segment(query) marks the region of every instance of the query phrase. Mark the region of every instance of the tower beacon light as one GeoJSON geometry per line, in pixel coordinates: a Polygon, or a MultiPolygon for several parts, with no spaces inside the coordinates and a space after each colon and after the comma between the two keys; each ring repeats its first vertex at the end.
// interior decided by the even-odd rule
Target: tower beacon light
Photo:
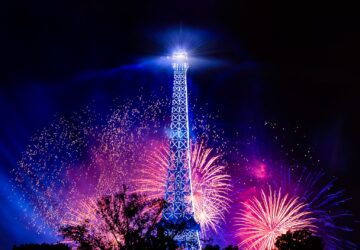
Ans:
{"type": "Polygon", "coordinates": [[[186,63],[188,58],[187,57],[187,53],[184,51],[177,51],[173,53],[172,58],[175,63],[186,63]]]}

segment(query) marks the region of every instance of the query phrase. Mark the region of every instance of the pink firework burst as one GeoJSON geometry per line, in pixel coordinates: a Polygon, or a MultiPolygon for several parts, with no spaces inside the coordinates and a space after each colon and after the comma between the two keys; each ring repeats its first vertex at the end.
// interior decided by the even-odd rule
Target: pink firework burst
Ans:
{"type": "MultiPolygon", "coordinates": [[[[192,180],[193,202],[195,214],[195,219],[200,225],[202,233],[206,233],[209,229],[216,231],[221,221],[224,221],[224,216],[229,207],[230,199],[227,197],[231,187],[230,182],[230,176],[226,173],[224,165],[220,164],[220,155],[215,154],[212,148],[208,148],[202,143],[191,145],[191,170],[192,180]]],[[[164,197],[165,193],[169,153],[168,147],[163,143],[159,145],[152,144],[150,148],[157,148],[146,155],[146,159],[142,167],[139,171],[139,177],[135,179],[135,184],[138,192],[144,193],[151,198],[160,198],[164,197]]]]}
{"type": "Polygon", "coordinates": [[[312,223],[314,219],[311,217],[311,213],[305,209],[306,204],[299,201],[298,197],[289,197],[288,194],[283,195],[280,188],[278,191],[272,191],[270,186],[268,194],[263,190],[261,190],[261,198],[254,197],[247,201],[242,203],[243,207],[236,219],[236,223],[238,230],[236,235],[241,239],[240,246],[246,249],[254,249],[269,250],[274,249],[275,242],[277,237],[285,233],[289,230],[294,231],[306,228],[315,231],[316,227],[312,223]]]}

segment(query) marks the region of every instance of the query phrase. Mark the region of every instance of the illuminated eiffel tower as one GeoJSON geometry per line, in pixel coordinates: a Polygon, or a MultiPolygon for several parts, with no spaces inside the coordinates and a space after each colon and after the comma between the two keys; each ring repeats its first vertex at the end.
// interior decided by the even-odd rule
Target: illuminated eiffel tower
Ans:
{"type": "Polygon", "coordinates": [[[191,172],[190,159],[189,131],[188,108],[187,83],[186,75],[188,67],[187,56],[186,52],[177,52],[172,55],[173,64],[172,64],[174,73],[173,88],[171,116],[170,151],[166,188],[165,199],[167,205],[165,206],[162,220],[179,225],[185,225],[185,229],[174,238],[181,247],[188,249],[200,249],[199,231],[201,227],[195,222],[194,215],[194,208],[192,202],[191,172]]]}

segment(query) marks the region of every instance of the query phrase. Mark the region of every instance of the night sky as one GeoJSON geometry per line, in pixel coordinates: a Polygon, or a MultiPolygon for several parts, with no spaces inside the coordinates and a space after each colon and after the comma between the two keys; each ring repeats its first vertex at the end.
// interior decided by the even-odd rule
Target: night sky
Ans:
{"type": "Polygon", "coordinates": [[[187,34],[185,40],[194,35],[190,50],[193,55],[200,58],[211,59],[217,63],[191,68],[189,73],[191,78],[190,93],[200,103],[209,103],[209,109],[220,112],[221,122],[229,134],[250,123],[260,124],[267,120],[275,121],[287,127],[300,126],[308,136],[308,141],[327,173],[338,178],[352,198],[351,208],[355,215],[360,208],[360,189],[359,174],[360,158],[359,145],[360,137],[359,88],[360,80],[359,65],[360,51],[359,14],[354,6],[324,4],[320,6],[301,4],[283,5],[271,3],[253,4],[248,1],[207,1],[67,1],[1,1],[0,6],[0,230],[0,248],[26,242],[42,242],[45,238],[26,228],[26,223],[17,220],[20,210],[8,198],[18,195],[11,190],[10,172],[16,165],[31,136],[38,130],[48,125],[56,114],[67,115],[90,103],[94,103],[99,111],[106,110],[115,98],[130,98],[137,95],[139,88],[149,91],[156,91],[158,84],[156,80],[163,72],[154,66],[138,65],[146,59],[171,54],[172,34],[187,34]]]}

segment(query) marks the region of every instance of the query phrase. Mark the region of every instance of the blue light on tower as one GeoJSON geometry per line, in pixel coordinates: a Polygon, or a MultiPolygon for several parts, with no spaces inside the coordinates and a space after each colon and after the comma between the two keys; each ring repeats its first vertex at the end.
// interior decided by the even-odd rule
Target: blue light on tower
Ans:
{"type": "Polygon", "coordinates": [[[199,230],[199,225],[195,222],[194,215],[194,209],[192,201],[191,173],[190,156],[189,128],[187,84],[186,75],[189,66],[187,54],[185,51],[177,51],[172,56],[172,65],[174,74],[171,116],[170,151],[165,197],[166,203],[163,214],[163,220],[173,223],[186,225],[185,230],[174,238],[181,247],[188,249],[200,249],[199,230]]]}

